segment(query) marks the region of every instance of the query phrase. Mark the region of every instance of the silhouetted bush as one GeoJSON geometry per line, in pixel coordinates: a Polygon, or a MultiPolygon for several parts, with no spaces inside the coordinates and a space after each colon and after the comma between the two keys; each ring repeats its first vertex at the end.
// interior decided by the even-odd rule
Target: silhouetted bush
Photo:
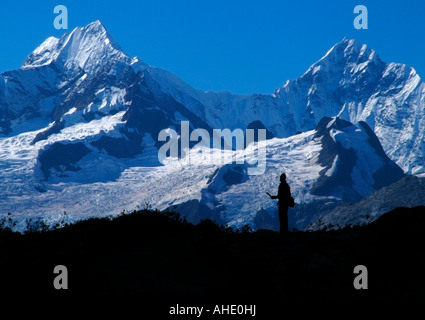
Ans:
{"type": "Polygon", "coordinates": [[[222,231],[221,225],[220,227],[218,224],[218,223],[210,219],[202,219],[197,226],[198,229],[203,232],[210,233],[218,233],[222,231]]]}

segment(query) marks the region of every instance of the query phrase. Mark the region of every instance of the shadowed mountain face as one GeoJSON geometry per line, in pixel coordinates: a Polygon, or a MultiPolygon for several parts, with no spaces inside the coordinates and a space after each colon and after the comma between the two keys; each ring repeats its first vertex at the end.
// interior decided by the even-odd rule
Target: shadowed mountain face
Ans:
{"type": "Polygon", "coordinates": [[[76,171],[82,169],[74,165],[85,156],[85,155],[91,151],[82,143],[72,144],[65,145],[60,143],[52,144],[49,149],[40,155],[39,160],[41,166],[41,170],[44,175],[45,180],[49,179],[50,170],[54,169],[56,172],[60,171],[63,175],[65,171],[76,171]]]}
{"type": "Polygon", "coordinates": [[[376,218],[398,206],[410,207],[423,205],[425,197],[425,177],[406,176],[394,183],[377,190],[367,197],[353,204],[344,204],[339,206],[327,213],[320,216],[320,223],[317,222],[312,224],[311,229],[319,229],[325,226],[333,225],[334,227],[346,225],[355,220],[361,224],[365,224],[376,219],[376,218]]]}
{"type": "Polygon", "coordinates": [[[324,168],[320,177],[311,190],[311,194],[322,195],[341,194],[341,198],[347,201],[356,201],[368,195],[373,191],[395,182],[402,178],[404,174],[400,167],[388,158],[374,133],[365,122],[359,122],[357,126],[338,118],[323,118],[319,123],[316,129],[315,139],[320,139],[322,144],[322,149],[319,156],[318,161],[324,168]]]}

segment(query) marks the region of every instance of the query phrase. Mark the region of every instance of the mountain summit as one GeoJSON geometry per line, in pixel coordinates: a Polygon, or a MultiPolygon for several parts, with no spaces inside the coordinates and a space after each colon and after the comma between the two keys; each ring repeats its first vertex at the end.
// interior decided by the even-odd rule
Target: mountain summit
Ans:
{"type": "MultiPolygon", "coordinates": [[[[347,65],[348,66],[352,66],[362,64],[364,64],[363,67],[372,62],[378,63],[382,63],[379,57],[374,50],[370,48],[366,45],[360,43],[353,39],[345,38],[336,44],[317,62],[310,67],[306,73],[309,73],[309,71],[314,69],[319,66],[332,66],[339,67],[347,65]]],[[[334,69],[335,71],[338,69],[334,69]]]]}
{"type": "Polygon", "coordinates": [[[116,62],[130,63],[131,60],[113,39],[99,20],[97,20],[84,27],[77,27],[71,32],[63,35],[60,39],[52,37],[47,39],[37,48],[33,52],[26,60],[23,65],[22,69],[36,68],[54,63],[70,68],[78,67],[88,73],[94,72],[96,68],[103,64],[109,60],[116,62]]]}

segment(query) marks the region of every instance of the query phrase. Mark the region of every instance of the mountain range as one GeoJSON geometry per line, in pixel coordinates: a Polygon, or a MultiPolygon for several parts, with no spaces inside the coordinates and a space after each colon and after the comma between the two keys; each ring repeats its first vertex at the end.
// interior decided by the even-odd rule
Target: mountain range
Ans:
{"type": "MultiPolygon", "coordinates": [[[[20,69],[0,74],[0,215],[7,215],[16,230],[22,231],[35,221],[42,221],[52,225],[65,219],[71,221],[89,217],[116,214],[142,206],[177,210],[193,223],[208,218],[236,227],[248,224],[254,228],[277,228],[276,205],[264,192],[277,192],[280,174],[285,171],[297,204],[290,217],[290,226],[302,229],[317,225],[319,219],[329,224],[354,224],[363,221],[367,213],[346,215],[336,212],[342,205],[361,201],[394,184],[407,175],[419,175],[414,183],[419,183],[424,172],[425,136],[425,85],[413,68],[400,64],[383,62],[374,50],[353,40],[345,39],[335,45],[299,78],[288,81],[271,95],[262,94],[238,95],[227,92],[206,92],[193,88],[169,72],[128,56],[114,40],[99,20],[84,27],[79,27],[59,38],[50,37],[30,54],[20,69]],[[202,129],[214,138],[213,130],[265,129],[267,139],[241,148],[225,149],[219,154],[205,154],[210,151],[190,140],[189,150],[179,150],[180,159],[170,159],[165,165],[158,160],[158,151],[165,143],[158,138],[162,130],[175,130],[182,141],[181,121],[189,122],[189,130],[202,129]],[[264,172],[255,176],[248,173],[253,164],[261,165],[258,156],[261,148],[266,151],[264,172]]],[[[397,201],[390,201],[389,208],[398,206],[397,201]]],[[[225,140],[224,145],[232,145],[232,138],[225,140]]],[[[380,210],[369,216],[376,218],[380,210]]]]}

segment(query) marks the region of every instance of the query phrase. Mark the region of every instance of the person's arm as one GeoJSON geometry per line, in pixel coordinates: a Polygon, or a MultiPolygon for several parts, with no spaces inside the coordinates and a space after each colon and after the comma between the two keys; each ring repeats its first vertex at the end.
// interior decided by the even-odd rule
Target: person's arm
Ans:
{"type": "Polygon", "coordinates": [[[266,192],[266,194],[270,196],[271,199],[278,199],[278,196],[272,196],[270,193],[266,192]]]}

